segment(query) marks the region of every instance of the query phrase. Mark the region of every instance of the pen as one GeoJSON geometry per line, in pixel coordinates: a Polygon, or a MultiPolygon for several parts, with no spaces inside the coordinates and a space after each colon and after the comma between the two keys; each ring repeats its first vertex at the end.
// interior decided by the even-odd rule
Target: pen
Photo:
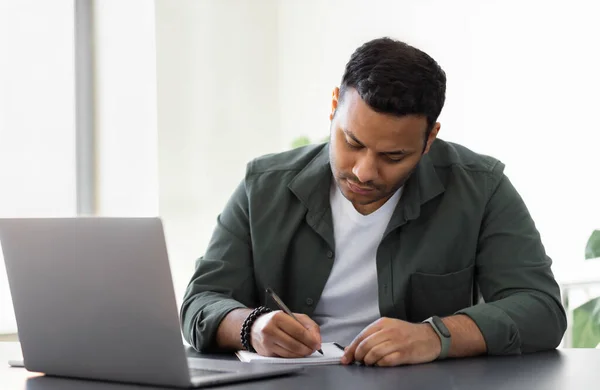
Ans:
{"type": "MultiPolygon", "coordinates": [[[[289,315],[300,324],[304,327],[304,326],[294,315],[291,311],[278,296],[270,287],[266,289],[267,294],[273,299],[279,308],[287,314],[289,315]]],[[[324,355],[322,350],[318,349],[317,351],[322,355],[324,355]]]]}

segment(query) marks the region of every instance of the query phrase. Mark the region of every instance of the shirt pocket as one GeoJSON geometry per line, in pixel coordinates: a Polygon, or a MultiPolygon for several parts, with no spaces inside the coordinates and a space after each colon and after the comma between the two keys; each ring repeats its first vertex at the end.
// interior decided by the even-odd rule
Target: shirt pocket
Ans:
{"type": "Polygon", "coordinates": [[[472,305],[474,279],[474,267],[473,265],[459,271],[445,274],[433,274],[417,272],[411,274],[410,278],[408,300],[407,304],[408,310],[407,317],[410,322],[420,322],[434,315],[442,317],[454,314],[457,311],[463,309],[472,305]]]}

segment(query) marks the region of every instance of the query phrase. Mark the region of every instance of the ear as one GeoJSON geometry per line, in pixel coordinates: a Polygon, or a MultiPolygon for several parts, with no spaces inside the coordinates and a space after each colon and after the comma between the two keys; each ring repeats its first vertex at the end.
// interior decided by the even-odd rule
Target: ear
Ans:
{"type": "Polygon", "coordinates": [[[432,144],[437,137],[438,133],[440,129],[441,125],[439,122],[436,122],[433,127],[431,132],[430,133],[426,142],[426,145],[425,150],[423,154],[424,154],[428,153],[432,144]]]}
{"type": "Polygon", "coordinates": [[[334,87],[332,91],[331,111],[330,112],[330,122],[333,118],[336,110],[338,106],[339,96],[339,91],[340,91],[338,87],[334,87]]]}

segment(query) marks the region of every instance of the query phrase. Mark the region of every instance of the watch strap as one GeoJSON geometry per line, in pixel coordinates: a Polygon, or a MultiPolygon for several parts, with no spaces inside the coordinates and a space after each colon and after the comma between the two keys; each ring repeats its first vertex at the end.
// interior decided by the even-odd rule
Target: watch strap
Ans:
{"type": "Polygon", "coordinates": [[[451,339],[450,334],[448,330],[439,317],[433,316],[423,321],[423,323],[429,323],[433,329],[440,339],[441,343],[441,350],[440,354],[437,359],[438,360],[445,359],[448,355],[450,349],[451,339]],[[443,329],[438,328],[443,326],[443,329]]]}

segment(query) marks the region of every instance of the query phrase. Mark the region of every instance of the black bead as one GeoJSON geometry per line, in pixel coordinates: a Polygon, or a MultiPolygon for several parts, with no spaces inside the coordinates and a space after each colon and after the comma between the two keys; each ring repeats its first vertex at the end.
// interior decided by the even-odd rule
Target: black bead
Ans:
{"type": "Polygon", "coordinates": [[[271,312],[271,309],[261,306],[256,308],[248,315],[244,321],[240,331],[240,335],[242,346],[247,350],[251,352],[256,352],[252,346],[250,342],[250,334],[252,326],[256,319],[260,316],[267,313],[271,312]]]}

